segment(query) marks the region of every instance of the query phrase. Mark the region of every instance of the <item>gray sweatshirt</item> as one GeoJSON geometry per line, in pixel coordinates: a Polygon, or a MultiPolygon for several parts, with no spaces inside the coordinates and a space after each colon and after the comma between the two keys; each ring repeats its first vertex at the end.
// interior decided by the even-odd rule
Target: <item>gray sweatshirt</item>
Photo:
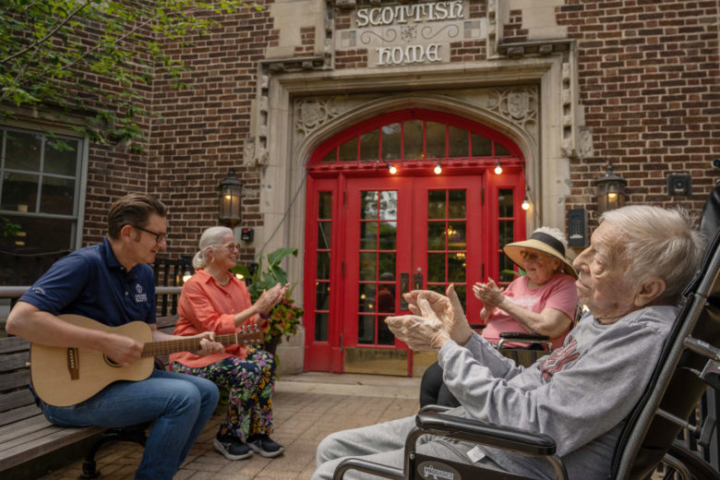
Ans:
{"type": "MultiPolygon", "coordinates": [[[[439,351],[439,363],[443,370],[445,383],[463,406],[467,417],[493,424],[510,426],[548,435],[557,443],[557,453],[564,461],[571,479],[604,480],[610,472],[613,451],[626,418],[640,397],[652,374],[669,331],[678,312],[678,307],[656,305],[633,312],[611,325],[602,325],[590,314],[585,315],[567,337],[563,347],[540,359],[526,370],[501,355],[480,336],[475,335],[464,349],[451,340],[439,351]]],[[[521,456],[496,449],[484,448],[486,454],[509,472],[536,478],[555,478],[548,461],[521,456]]]]}

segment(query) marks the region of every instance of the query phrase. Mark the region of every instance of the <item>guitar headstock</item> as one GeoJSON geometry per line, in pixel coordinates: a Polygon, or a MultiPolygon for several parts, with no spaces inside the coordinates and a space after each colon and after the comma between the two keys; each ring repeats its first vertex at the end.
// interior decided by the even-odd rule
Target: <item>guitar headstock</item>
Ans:
{"type": "Polygon", "coordinates": [[[264,331],[260,329],[256,326],[242,326],[240,330],[237,334],[237,343],[244,346],[253,345],[260,345],[264,343],[264,331]]]}

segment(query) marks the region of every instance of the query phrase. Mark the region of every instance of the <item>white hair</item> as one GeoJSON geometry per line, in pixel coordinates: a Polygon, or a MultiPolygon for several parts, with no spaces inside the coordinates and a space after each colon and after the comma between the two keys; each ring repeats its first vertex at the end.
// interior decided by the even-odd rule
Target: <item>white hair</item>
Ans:
{"type": "Polygon", "coordinates": [[[624,242],[619,253],[619,261],[627,263],[626,276],[639,284],[654,278],[661,278],[666,284],[666,290],[657,298],[662,302],[680,303],[682,292],[692,279],[702,260],[705,248],[705,238],[699,231],[693,228],[694,220],[682,209],[665,209],[657,206],[633,205],[605,212],[600,218],[600,222],[606,222],[620,229],[624,242]]]}
{"type": "Polygon", "coordinates": [[[556,228],[552,227],[547,227],[543,226],[538,228],[533,231],[533,233],[543,233],[551,236],[560,242],[563,246],[567,253],[568,245],[565,236],[562,231],[556,228]]]}
{"type": "Polygon", "coordinates": [[[211,227],[205,230],[201,236],[199,243],[199,250],[195,255],[193,259],[192,264],[195,269],[206,267],[208,262],[207,255],[208,247],[213,247],[221,244],[223,236],[229,233],[234,235],[233,231],[229,228],[221,226],[214,226],[216,227],[211,227]]]}

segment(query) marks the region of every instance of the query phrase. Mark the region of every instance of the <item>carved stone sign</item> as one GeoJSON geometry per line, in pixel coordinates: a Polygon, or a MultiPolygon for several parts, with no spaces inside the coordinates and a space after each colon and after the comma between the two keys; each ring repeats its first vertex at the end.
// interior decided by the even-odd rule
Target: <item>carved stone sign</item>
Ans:
{"type": "Polygon", "coordinates": [[[457,19],[463,19],[463,1],[440,1],[440,2],[409,5],[401,5],[358,9],[356,15],[358,27],[400,24],[405,24],[409,21],[416,23],[457,19]]]}
{"type": "Polygon", "coordinates": [[[368,67],[399,66],[403,65],[444,63],[450,61],[450,43],[463,41],[484,39],[488,36],[486,19],[469,19],[466,2],[462,0],[454,0],[359,8],[352,13],[352,29],[342,31],[336,36],[337,50],[360,49],[368,49],[368,67]]]}

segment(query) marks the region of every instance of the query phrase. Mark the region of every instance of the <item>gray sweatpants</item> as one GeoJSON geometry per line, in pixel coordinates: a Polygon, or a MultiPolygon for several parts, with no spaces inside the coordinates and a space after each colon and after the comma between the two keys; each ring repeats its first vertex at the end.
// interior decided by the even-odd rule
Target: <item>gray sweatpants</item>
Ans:
{"type": "MultiPolygon", "coordinates": [[[[331,480],[338,464],[347,457],[359,457],[372,462],[401,469],[404,467],[404,450],[406,437],[415,425],[415,415],[406,418],[361,428],[332,433],[319,444],[316,454],[316,470],[311,480],[331,480]]],[[[426,455],[467,464],[471,463],[466,453],[475,446],[469,443],[426,435],[418,440],[417,452],[426,455]]],[[[380,477],[351,470],[345,473],[344,479],[357,480],[376,479],[380,477]]],[[[486,457],[475,465],[491,470],[503,470],[496,464],[486,457]]]]}

